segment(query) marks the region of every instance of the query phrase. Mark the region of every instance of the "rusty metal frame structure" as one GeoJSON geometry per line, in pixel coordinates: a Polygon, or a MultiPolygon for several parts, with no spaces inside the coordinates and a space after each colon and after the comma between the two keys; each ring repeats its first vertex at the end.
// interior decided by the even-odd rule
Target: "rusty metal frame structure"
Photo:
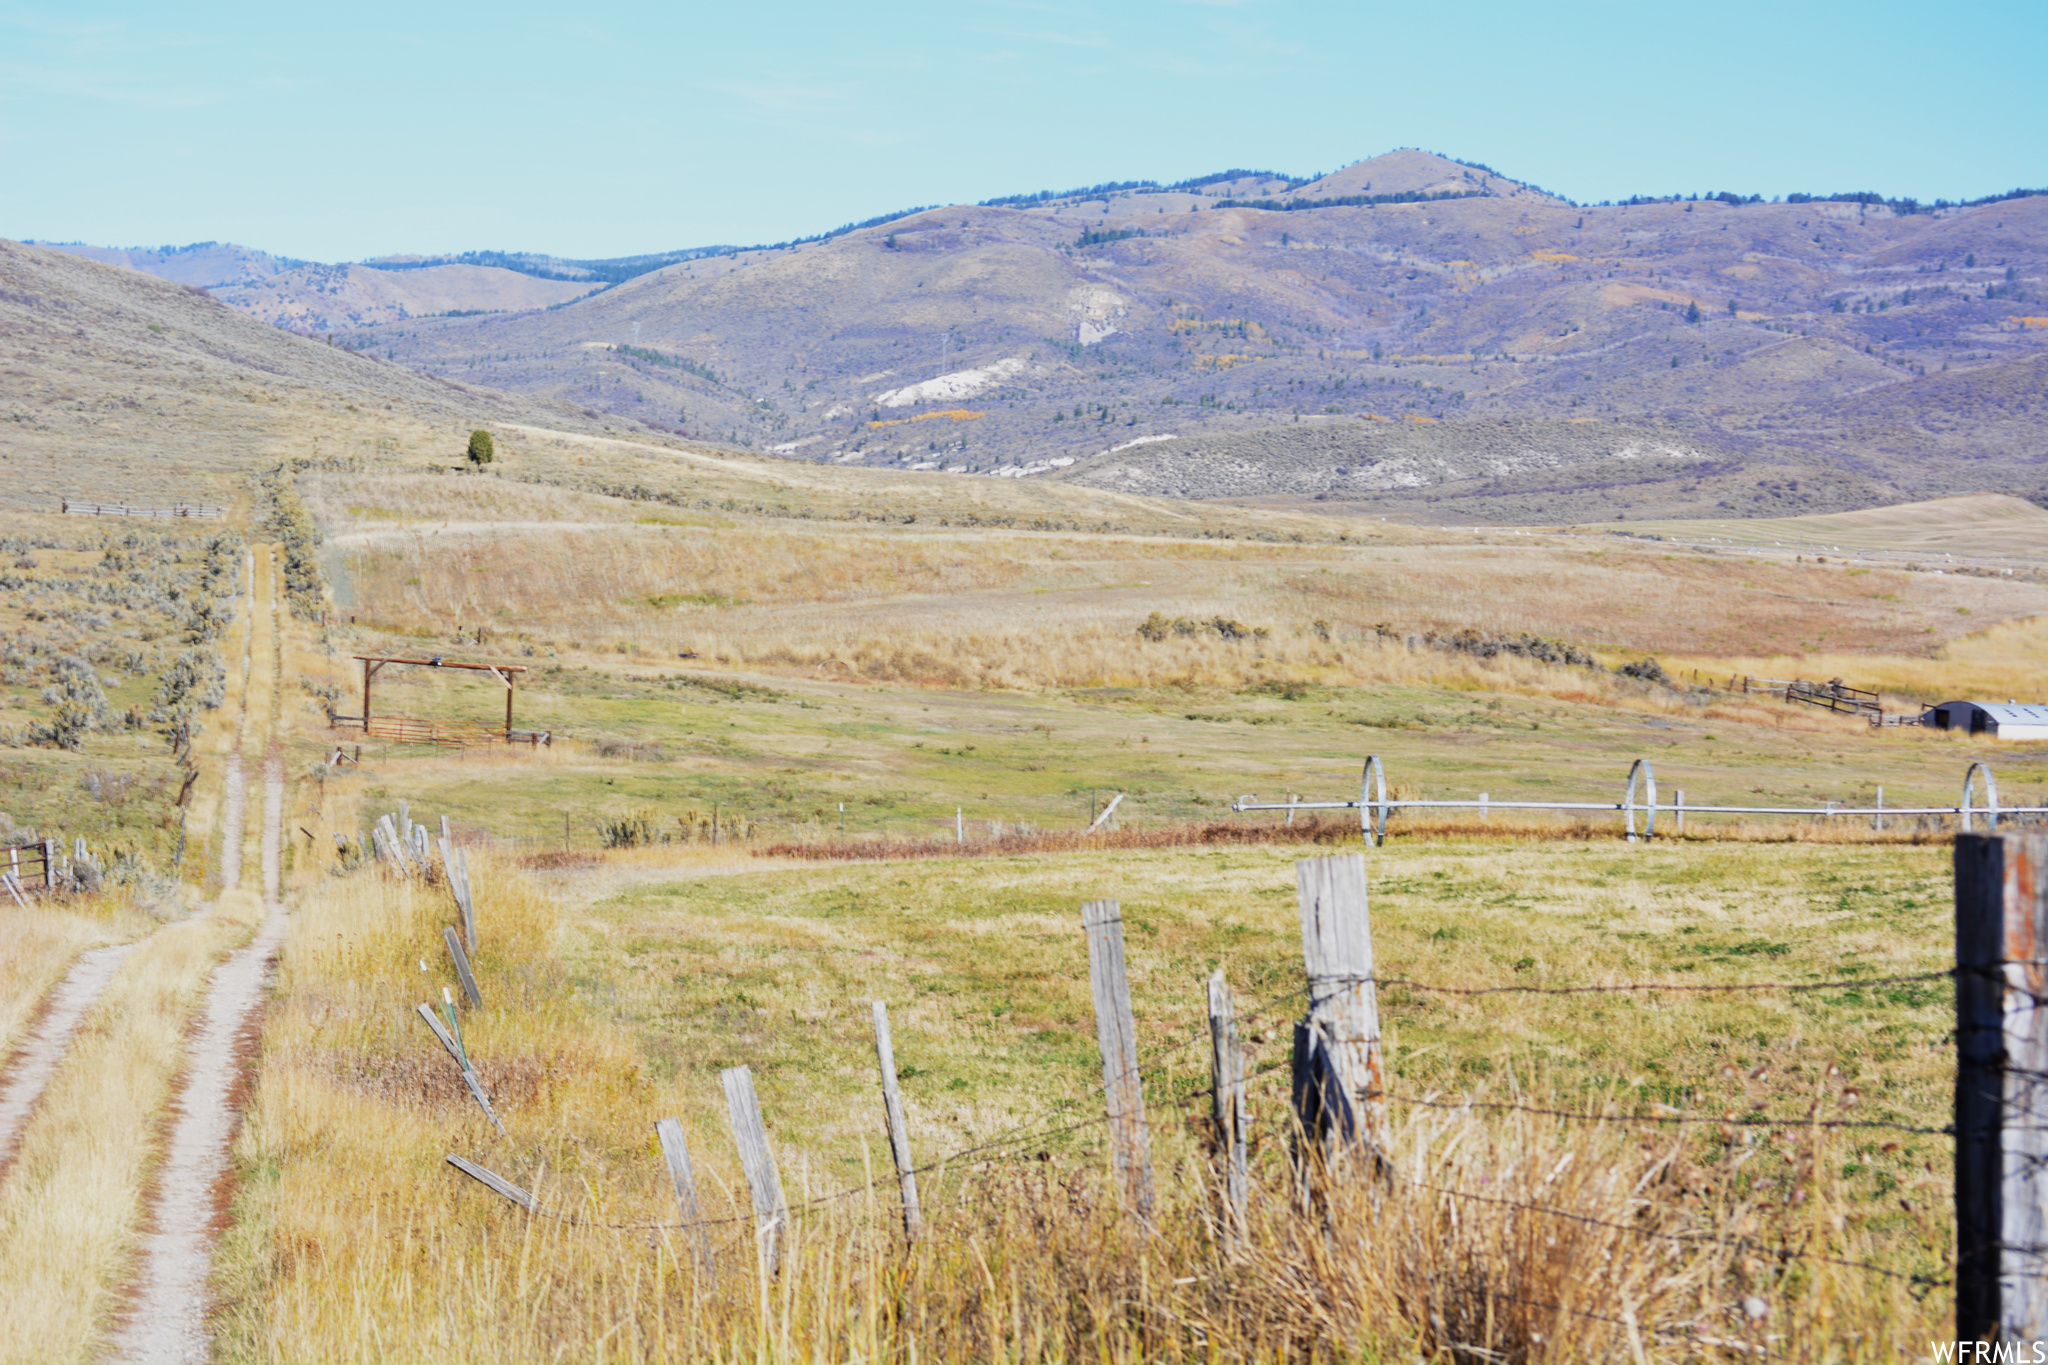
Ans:
{"type": "Polygon", "coordinates": [[[398,665],[486,672],[496,677],[506,688],[504,739],[509,744],[512,740],[517,676],[529,671],[523,666],[457,661],[438,656],[423,658],[391,656],[353,656],[363,667],[363,692],[361,720],[365,733],[369,733],[372,717],[371,702],[373,678],[387,665],[398,665]]]}

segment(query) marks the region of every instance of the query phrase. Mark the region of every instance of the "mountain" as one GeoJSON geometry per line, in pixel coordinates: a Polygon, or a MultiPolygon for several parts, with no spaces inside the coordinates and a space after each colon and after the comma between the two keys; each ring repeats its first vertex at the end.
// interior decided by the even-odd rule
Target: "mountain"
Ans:
{"type": "Polygon", "coordinates": [[[0,504],[48,512],[62,499],[164,505],[176,500],[225,502],[244,494],[251,469],[284,458],[360,457],[457,463],[470,428],[530,424],[568,432],[601,430],[602,425],[540,397],[482,391],[257,322],[192,285],[180,285],[73,254],[0,240],[0,467],[10,475],[0,487],[0,504]]]}
{"type": "Polygon", "coordinates": [[[376,263],[332,265],[294,260],[228,244],[208,242],[182,247],[116,249],[72,244],[32,243],[207,290],[223,302],[276,327],[313,332],[331,332],[401,322],[420,316],[443,316],[546,308],[586,295],[604,284],[584,271],[548,271],[537,265],[520,270],[503,265],[421,258],[398,258],[376,263]]]}
{"type": "Polygon", "coordinates": [[[257,280],[211,289],[223,302],[274,326],[321,332],[332,332],[405,322],[416,317],[457,316],[548,308],[586,295],[602,285],[587,281],[552,280],[496,266],[445,264],[384,268],[368,265],[329,265],[307,264],[257,280]]]}
{"type": "Polygon", "coordinates": [[[230,243],[206,242],[179,247],[135,248],[108,248],[76,243],[31,242],[27,244],[136,270],[184,285],[210,290],[254,283],[308,264],[230,243]]]}
{"type": "MultiPolygon", "coordinates": [[[[344,344],[467,383],[547,396],[652,428],[795,458],[1067,480],[1105,488],[1340,508],[1412,519],[1507,520],[1817,512],[1964,490],[2032,492],[2048,486],[2048,445],[2040,426],[2048,351],[2048,195],[1930,207],[1863,194],[1767,203],[1734,194],[1581,207],[1477,165],[1400,150],[1311,179],[1239,170],[1167,187],[1144,182],[930,209],[780,247],[676,253],[574,302],[544,310],[372,322],[343,334],[344,344]]],[[[281,271],[236,297],[259,298],[281,271]]]]}

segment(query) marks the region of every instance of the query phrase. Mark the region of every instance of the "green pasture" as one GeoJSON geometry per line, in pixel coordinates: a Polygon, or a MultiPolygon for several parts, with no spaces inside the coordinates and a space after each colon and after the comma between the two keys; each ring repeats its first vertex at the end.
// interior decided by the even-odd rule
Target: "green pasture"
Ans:
{"type": "MultiPolygon", "coordinates": [[[[724,1143],[718,1069],[753,1067],[775,1143],[822,1188],[859,1179],[863,1141],[883,1151],[867,1001],[888,1002],[919,1161],[1005,1134],[1047,1132],[1096,1116],[1099,1068],[1079,907],[1084,898],[1120,899],[1153,1130],[1168,1147],[1200,1132],[1207,1078],[1204,978],[1222,967],[1248,1020],[1262,1161],[1284,1155],[1285,1069],[1302,974],[1292,849],[1232,848],[749,868],[744,862],[695,873],[620,864],[551,876],[572,905],[566,957],[583,1005],[633,1035],[647,1073],[683,1093],[694,1142],[724,1143]]],[[[1878,984],[1947,967],[1952,939],[1948,850],[1938,847],[1727,844],[1635,846],[1559,842],[1454,841],[1392,845],[1366,855],[1378,974],[1446,987],[1849,982],[1810,992],[1450,995],[1393,984],[1381,988],[1387,1054],[1396,1099],[1480,1100],[1717,1121],[1644,1127],[1644,1142],[1684,1141],[1737,1165],[1747,1196],[1783,1205],[1802,1179],[1780,1147],[1810,1118],[1866,1117],[1934,1129],[1946,1121],[1952,1082],[1951,993],[1946,979],[1878,984]],[[1723,1114],[1786,1121],[1723,1134],[1723,1114]]],[[[1829,1135],[1827,1163],[1860,1227],[1924,1248],[1941,1224],[1949,1145],[1943,1137],[1859,1130],[1829,1135]]],[[[1099,1129],[1036,1138],[1024,1147],[1086,1155],[1099,1129]]]]}
{"type": "MultiPolygon", "coordinates": [[[[1233,797],[1340,799],[1356,795],[1364,756],[1381,754],[1396,795],[1415,797],[1619,801],[1632,760],[1651,759],[1665,800],[1681,788],[1691,804],[1869,804],[1882,784],[1887,805],[1956,803],[1966,765],[1980,757],[1996,765],[2005,803],[2042,802],[2048,783],[2048,746],[1993,746],[1927,731],[1873,731],[1858,722],[1786,712],[1785,726],[1615,709],[1604,705],[1430,686],[1332,688],[1296,684],[1237,690],[1109,689],[1051,694],[969,693],[716,674],[683,666],[591,666],[540,661],[519,693],[518,724],[560,735],[558,748],[508,782],[465,775],[505,756],[373,743],[357,781],[373,792],[512,835],[561,838],[565,815],[584,841],[597,822],[642,810],[669,828],[678,816],[717,805],[770,839],[837,835],[843,801],[848,836],[926,837],[949,832],[957,809],[977,834],[991,821],[1056,830],[1084,824],[1094,803],[1125,791],[1118,818],[1127,825],[1224,818],[1233,797]]],[[[496,684],[388,668],[377,681],[378,712],[502,722],[503,694],[496,684]]]]}

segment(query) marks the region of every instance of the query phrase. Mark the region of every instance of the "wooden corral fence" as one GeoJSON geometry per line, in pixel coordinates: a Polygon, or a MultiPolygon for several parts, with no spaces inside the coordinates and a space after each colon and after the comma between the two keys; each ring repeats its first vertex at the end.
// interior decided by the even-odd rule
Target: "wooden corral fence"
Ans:
{"type": "Polygon", "coordinates": [[[519,665],[451,660],[442,656],[423,658],[388,656],[354,656],[363,666],[363,715],[359,717],[333,716],[333,724],[360,726],[367,735],[397,742],[460,745],[495,742],[552,746],[552,732],[514,729],[513,722],[517,679],[528,670],[519,665]],[[380,670],[393,665],[489,674],[505,687],[505,721],[501,730],[469,722],[433,721],[407,717],[375,716],[372,712],[372,684],[380,670]]]}
{"type": "Polygon", "coordinates": [[[1729,677],[1725,690],[1751,695],[1764,695],[1866,718],[1873,727],[1886,728],[1920,724],[1930,707],[1921,703],[1917,711],[1885,711],[1880,693],[1848,686],[1840,677],[1822,683],[1799,679],[1787,680],[1738,675],[1729,677]]]}
{"type": "MultiPolygon", "coordinates": [[[[1457,985],[1379,974],[1372,940],[1365,856],[1356,853],[1296,863],[1306,984],[1241,1015],[1220,968],[1206,982],[1207,1033],[1139,1055],[1117,901],[1092,901],[1080,907],[1102,1064],[1098,1118],[986,1141],[917,1166],[905,1132],[901,1083],[883,1002],[869,1002],[880,1074],[875,1122],[887,1139],[895,1170],[867,1184],[791,1203],[784,1194],[749,1068],[721,1073],[727,1120],[753,1196],[751,1213],[704,1218],[681,1121],[651,1115],[680,1220],[642,1227],[690,1233],[695,1261],[712,1274],[710,1227],[751,1224],[753,1248],[767,1277],[794,1216],[851,1197],[898,1186],[906,1239],[924,1234],[926,1207],[915,1177],[961,1162],[1031,1161],[1041,1141],[1083,1129],[1104,1129],[1126,1217],[1150,1225],[1154,1188],[1144,1073],[1205,1042],[1211,1084],[1165,1106],[1207,1108],[1213,1129],[1214,1236],[1225,1253],[1243,1240],[1251,1182],[1246,1164],[1248,1025],[1299,1002],[1288,1067],[1291,1101],[1279,1118],[1291,1141],[1293,1193],[1313,1205],[1340,1183],[1411,1187],[1420,1197],[1511,1208],[1532,1222],[1584,1223],[1584,1213],[1512,1197],[1507,1189],[1465,1190],[1399,1164],[1388,1108],[1399,1103],[1465,1112],[1526,1111],[1577,1125],[1625,1124],[1664,1134],[1688,1124],[1759,1130],[1841,1129],[1953,1138],[1956,1233],[1952,1277],[1926,1273],[1927,1250],[1905,1245],[1884,1253],[1891,1264],[1836,1255],[1809,1238],[1778,1246],[1734,1236],[1729,1244],[1764,1263],[1803,1264],[1954,1289],[1959,1339],[2026,1342],[2048,1335],[2048,1012],[2048,836],[1968,835],[1955,845],[1955,957],[1951,966],[1890,979],[1793,982],[1457,985]],[[1381,985],[1427,996],[1628,994],[1676,1001],[1729,992],[1780,995],[1954,982],[1957,1062],[1952,1123],[1940,1128],[1913,1114],[1692,1113],[1676,1108],[1567,1110],[1514,1097],[1396,1096],[1382,1055],[1381,985]]],[[[440,873],[455,895],[445,942],[472,1012],[484,1007],[470,973],[478,916],[465,868],[444,837],[440,873]]],[[[498,1122],[465,1050],[455,992],[446,989],[440,1015],[426,1002],[417,1008],[493,1123],[498,1122]]],[[[402,876],[432,875],[434,858],[423,830],[410,837],[387,816],[379,824],[379,855],[402,876]]],[[[533,1216],[577,1224],[579,1215],[548,1209],[529,1189],[453,1152],[447,1164],[533,1216]]],[[[1652,1226],[1602,1225],[1651,1240],[1673,1236],[1652,1226]]]]}
{"type": "Polygon", "coordinates": [[[407,744],[430,744],[460,746],[491,743],[526,743],[532,746],[551,745],[553,736],[547,731],[501,730],[477,723],[434,720],[392,716],[375,716],[364,722],[361,718],[336,716],[336,724],[351,723],[361,725],[367,737],[407,744]]]}
{"type": "Polygon", "coordinates": [[[94,885],[107,870],[103,854],[91,851],[82,835],[74,839],[68,852],[63,841],[55,838],[0,847],[0,896],[25,909],[28,897],[94,885]]]}
{"type": "Polygon", "coordinates": [[[67,499],[60,504],[60,513],[66,515],[113,517],[134,517],[164,519],[217,519],[225,516],[225,509],[217,506],[178,503],[169,508],[153,507],[139,507],[122,504],[91,502],[75,502],[67,499]]]}
{"type": "Polygon", "coordinates": [[[1792,816],[1869,819],[1873,830],[1882,831],[1888,818],[1956,816],[1961,832],[1971,832],[1981,816],[1987,831],[1995,831],[2002,817],[2048,815],[2048,806],[2001,806],[1994,775],[1988,764],[1974,761],[1966,770],[1958,806],[1885,806],[1882,786],[1877,787],[1877,804],[1865,808],[1833,802],[1820,806],[1713,805],[1687,802],[1684,790],[1676,789],[1672,802],[1659,803],[1655,772],[1649,760],[1640,758],[1631,766],[1620,802],[1496,800],[1483,791],[1476,800],[1389,798],[1384,764],[1378,755],[1370,755],[1364,765],[1359,798],[1352,800],[1261,802],[1253,795],[1240,796],[1230,807],[1234,812],[1285,811],[1290,824],[1299,811],[1358,810],[1365,842],[1375,846],[1385,843],[1388,818],[1396,811],[1422,809],[1478,811],[1483,819],[1496,809],[1623,814],[1623,834],[1627,842],[1655,838],[1658,813],[1672,814],[1671,833],[1684,835],[1686,815],[1792,816]]]}
{"type": "Polygon", "coordinates": [[[39,842],[6,846],[6,865],[0,868],[0,884],[18,904],[26,894],[51,891],[56,885],[57,852],[55,840],[44,840],[39,842]]]}
{"type": "Polygon", "coordinates": [[[1764,695],[1807,704],[1839,712],[1872,717],[1874,723],[1885,715],[1878,692],[1850,687],[1840,677],[1824,682],[1797,679],[1789,680],[1762,678],[1743,675],[1730,677],[1725,690],[1750,695],[1764,695]]]}

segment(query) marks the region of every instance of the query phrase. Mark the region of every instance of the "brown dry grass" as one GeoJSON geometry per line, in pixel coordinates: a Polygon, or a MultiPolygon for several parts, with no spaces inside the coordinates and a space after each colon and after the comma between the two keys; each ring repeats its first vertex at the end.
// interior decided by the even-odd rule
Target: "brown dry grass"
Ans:
{"type": "MultiPolygon", "coordinates": [[[[1153,1118],[1162,1200],[1150,1232],[1125,1213],[1087,1136],[1044,1136],[925,1177],[929,1235],[903,1248],[889,1180],[799,1210],[780,1277],[760,1275],[736,1171],[700,1125],[692,1138],[720,1269],[716,1284],[698,1277],[675,1218],[647,1137],[653,1115],[694,1112],[683,1078],[657,1079],[592,997],[567,988],[576,931],[556,901],[506,866],[483,858],[486,1008],[465,1018],[467,1036],[510,1132],[497,1139],[409,1010],[434,989],[415,969],[449,915],[445,892],[368,873],[312,887],[301,906],[266,1033],[261,1084],[238,1153],[245,1178],[227,1275],[224,1357],[285,1362],[371,1359],[528,1360],[1307,1359],[1500,1358],[1522,1362],[1698,1359],[1706,1337],[1801,1360],[1879,1361],[1940,1331],[1941,1306],[1916,1300],[1911,1281],[1754,1252],[1775,1246],[1912,1268],[1845,1203],[1826,1131],[1772,1133],[1803,1192],[1785,1208],[1727,1193],[1750,1148],[1617,1128],[1564,1126],[1538,1115],[1417,1107],[1398,1124],[1392,1183],[1338,1185],[1309,1217],[1294,1204],[1282,1097],[1261,1080],[1253,1214],[1243,1250],[1220,1249],[1198,1091],[1155,1096],[1153,1118]],[[532,1185],[551,1216],[531,1218],[455,1175],[441,1160],[452,1149],[532,1185]],[[1732,1305],[1748,1293],[1763,1297],[1771,1316],[1755,1323],[1732,1305]]],[[[783,1145],[783,1176],[792,1204],[835,1192],[841,1182],[783,1145]]],[[[1814,1097],[1826,1114],[1840,1098],[1838,1081],[1814,1097]]],[[[1542,1102],[1544,1091],[1512,1084],[1500,1093],[1542,1102]]]]}
{"type": "Polygon", "coordinates": [[[119,1304],[158,1142],[157,1126],[182,1063],[184,1030],[221,955],[245,939],[263,913],[259,897],[247,892],[225,894],[210,913],[158,931],[129,955],[84,1023],[31,1120],[0,1196],[0,1319],[10,1326],[0,1337],[0,1361],[39,1365],[97,1359],[99,1340],[119,1304]]]}
{"type": "MultiPolygon", "coordinates": [[[[1854,685],[1894,696],[1931,702],[1961,698],[1981,700],[2042,700],[2042,678],[2048,675],[2048,614],[1995,624],[1979,632],[1947,642],[1928,658],[1885,653],[1829,652],[1803,656],[1766,655],[1717,659],[1704,662],[1713,672],[1741,672],[1763,677],[1801,677],[1819,680],[1839,676],[1854,685]]],[[[1685,667],[1691,661],[1678,659],[1677,666],[1685,667]]]]}
{"type": "Polygon", "coordinates": [[[1946,554],[1972,560],[2002,556],[2038,562],[2048,553],[2048,511],[2021,498],[1995,493],[1982,493],[1847,512],[1781,518],[1673,520],[1632,523],[1636,534],[1659,534],[1690,541],[1710,538],[1758,548],[1837,549],[1876,551],[1894,555],[1918,555],[1938,561],[1946,554]]]}
{"type": "MultiPolygon", "coordinates": [[[[361,627],[433,641],[485,624],[501,647],[609,651],[659,658],[684,653],[735,667],[959,688],[1241,684],[1277,674],[1348,684],[1438,680],[1460,669],[1438,657],[1399,662],[1379,645],[1382,625],[1396,636],[1472,628],[1489,635],[1536,633],[1596,649],[1611,661],[1664,653],[1717,677],[1771,647],[1815,657],[1769,665],[1803,677],[1844,657],[1887,656],[1898,668],[1841,667],[1926,691],[1943,661],[1914,662],[1963,631],[2048,609],[2048,590],[2034,583],[1975,579],[1565,543],[1285,544],[913,527],[796,526],[787,521],[656,514],[606,500],[534,489],[527,512],[494,481],[326,477],[314,500],[346,526],[389,504],[411,526],[350,532],[335,543],[361,627]],[[1208,636],[1144,644],[1133,630],[1152,611],[1204,621],[1222,616],[1268,632],[1265,639],[1233,643],[1208,636]],[[426,520],[419,483],[449,485],[448,530],[426,520]]],[[[1581,672],[1574,685],[1550,670],[1535,686],[1620,697],[1581,672]]]]}
{"type": "Polygon", "coordinates": [[[64,977],[77,955],[86,949],[128,941],[152,929],[157,922],[131,909],[124,894],[52,900],[37,898],[25,912],[3,898],[8,932],[0,940],[0,1063],[13,1054],[52,989],[64,977]]]}

